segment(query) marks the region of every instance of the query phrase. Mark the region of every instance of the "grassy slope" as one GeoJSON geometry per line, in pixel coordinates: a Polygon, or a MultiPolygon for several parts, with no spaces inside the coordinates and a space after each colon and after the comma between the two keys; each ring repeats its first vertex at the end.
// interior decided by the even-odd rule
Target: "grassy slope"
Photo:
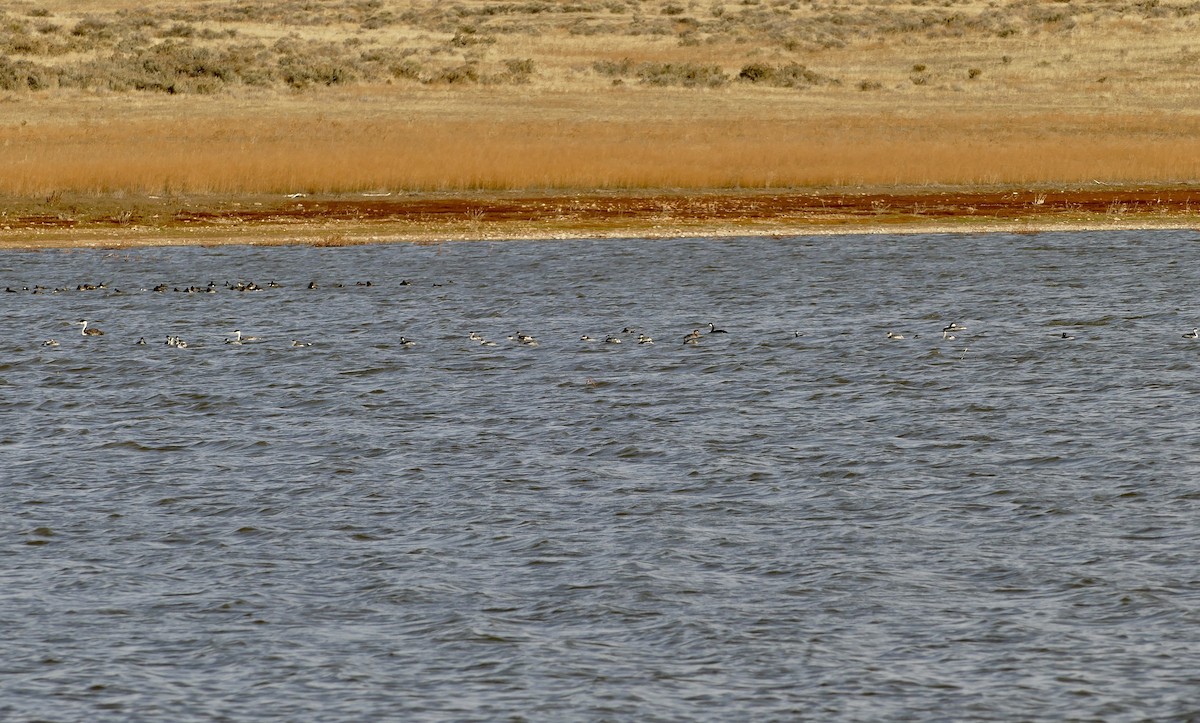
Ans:
{"type": "Polygon", "coordinates": [[[946,186],[1185,183],[1200,177],[1200,7],[1195,2],[977,2],[839,2],[616,0],[603,2],[385,1],[152,2],[47,0],[1,3],[0,90],[0,190],[10,211],[66,194],[80,203],[160,196],[535,189],[565,192],[594,189],[946,186]],[[756,82],[738,75],[749,66],[756,82]]]}

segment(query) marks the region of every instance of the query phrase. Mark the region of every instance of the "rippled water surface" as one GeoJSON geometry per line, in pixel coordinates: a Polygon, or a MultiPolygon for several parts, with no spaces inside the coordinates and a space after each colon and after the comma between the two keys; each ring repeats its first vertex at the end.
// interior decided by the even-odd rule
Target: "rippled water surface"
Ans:
{"type": "Polygon", "coordinates": [[[1200,235],[1194,232],[522,242],[320,248],[244,247],[18,253],[0,255],[0,368],[0,634],[0,717],[9,720],[312,720],[1183,719],[1200,715],[1200,425],[1200,341],[1181,336],[1199,323],[1200,235]],[[712,323],[728,331],[685,346],[684,334],[712,323]],[[506,339],[519,332],[537,337],[536,348],[506,339]],[[948,340],[940,330],[952,321],[967,327],[948,340]],[[235,329],[259,341],[227,345],[235,329]],[[85,338],[77,319],[106,332],[85,338]]]}

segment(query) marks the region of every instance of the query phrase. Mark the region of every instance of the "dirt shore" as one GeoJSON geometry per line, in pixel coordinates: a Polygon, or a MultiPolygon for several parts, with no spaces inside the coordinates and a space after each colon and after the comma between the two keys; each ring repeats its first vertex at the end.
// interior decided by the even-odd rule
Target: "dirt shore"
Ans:
{"type": "Polygon", "coordinates": [[[476,239],[545,239],[583,237],[644,237],[1008,231],[1031,232],[1060,229],[1143,228],[1200,228],[1200,185],[1118,187],[1097,184],[1081,188],[978,189],[946,188],[844,190],[836,189],[586,192],[532,192],[315,196],[155,197],[0,199],[0,248],[18,249],[239,243],[337,245],[388,242],[432,243],[476,239]]]}

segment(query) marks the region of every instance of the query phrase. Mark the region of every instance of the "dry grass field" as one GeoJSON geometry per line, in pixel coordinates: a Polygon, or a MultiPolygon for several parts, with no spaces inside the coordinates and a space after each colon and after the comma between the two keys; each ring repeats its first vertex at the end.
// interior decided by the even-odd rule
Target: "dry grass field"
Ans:
{"type": "Polygon", "coordinates": [[[582,192],[714,191],[928,189],[1187,188],[1200,178],[1200,3],[1193,0],[774,0],[428,1],[400,0],[145,0],[0,0],[0,222],[19,229],[23,218],[134,218],[141,204],[221,205],[235,196],[514,193],[548,198],[582,192]]]}

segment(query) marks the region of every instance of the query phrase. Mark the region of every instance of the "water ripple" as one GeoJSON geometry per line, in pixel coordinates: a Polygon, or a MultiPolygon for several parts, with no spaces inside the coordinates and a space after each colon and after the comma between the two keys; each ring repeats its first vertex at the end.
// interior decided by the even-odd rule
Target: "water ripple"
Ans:
{"type": "Polygon", "coordinates": [[[132,718],[511,719],[1189,719],[1196,716],[1197,654],[1197,429],[1187,401],[1197,389],[1191,303],[1200,273],[1188,233],[1140,233],[485,243],[430,246],[153,248],[113,259],[103,252],[9,253],[0,286],[67,290],[2,295],[0,446],[5,641],[0,717],[126,720],[132,718]],[[730,331],[684,345],[684,334],[712,323],[730,331]],[[106,331],[100,338],[79,334],[81,317],[106,331]],[[536,348],[508,339],[521,332],[538,337],[536,348]],[[259,342],[227,345],[237,329],[259,342]],[[102,278],[109,290],[75,291],[102,278]],[[942,338],[951,320],[967,328],[942,338]]]}

